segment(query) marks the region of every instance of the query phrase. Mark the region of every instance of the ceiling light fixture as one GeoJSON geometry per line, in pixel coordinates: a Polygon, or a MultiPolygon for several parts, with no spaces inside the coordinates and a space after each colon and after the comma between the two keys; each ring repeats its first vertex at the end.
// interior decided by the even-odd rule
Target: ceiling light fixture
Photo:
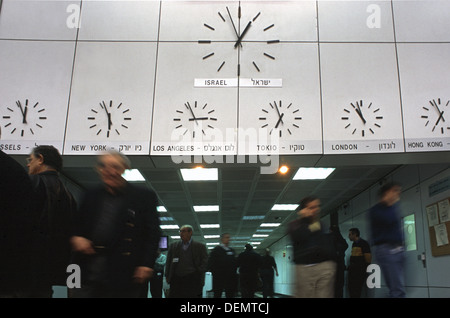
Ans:
{"type": "Polygon", "coordinates": [[[184,181],[217,181],[218,179],[218,169],[216,168],[208,168],[196,167],[198,168],[190,169],[180,169],[181,174],[184,181]]]}
{"type": "Polygon", "coordinates": [[[278,171],[282,174],[286,174],[288,172],[289,168],[286,166],[284,165],[280,167],[278,171]]]}
{"type": "Polygon", "coordinates": [[[193,206],[194,211],[197,212],[215,212],[219,211],[219,206],[217,205],[202,205],[198,206],[193,206]]]}
{"type": "Polygon", "coordinates": [[[298,204],[274,204],[274,206],[270,209],[273,211],[294,211],[298,206],[298,204]]]}
{"type": "Polygon", "coordinates": [[[167,209],[163,206],[157,206],[157,212],[167,212],[167,209]]]}
{"type": "Polygon", "coordinates": [[[138,169],[127,169],[122,175],[122,177],[126,180],[130,182],[143,182],[147,181],[145,179],[138,169]]]}
{"type": "Polygon", "coordinates": [[[263,223],[259,226],[262,227],[277,227],[281,225],[281,223],[263,223]]]}
{"type": "Polygon", "coordinates": [[[293,180],[316,180],[325,179],[336,169],[334,168],[299,168],[297,172],[293,178],[293,180]]]}
{"type": "Polygon", "coordinates": [[[218,224],[200,224],[200,227],[203,228],[220,228],[220,225],[218,224]]]}

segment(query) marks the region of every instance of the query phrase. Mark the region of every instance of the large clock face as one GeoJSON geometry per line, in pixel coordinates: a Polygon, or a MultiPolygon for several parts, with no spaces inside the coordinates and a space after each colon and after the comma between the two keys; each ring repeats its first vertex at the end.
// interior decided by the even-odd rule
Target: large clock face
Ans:
{"type": "MultiPolygon", "coordinates": [[[[229,39],[228,43],[238,55],[238,59],[227,60],[220,58],[214,61],[215,65],[211,66],[219,73],[224,69],[231,67],[239,78],[241,74],[241,63],[246,63],[252,66],[252,69],[258,73],[264,70],[266,63],[274,62],[277,58],[271,51],[271,46],[281,41],[275,37],[269,40],[263,40],[276,28],[276,24],[272,20],[268,14],[263,11],[256,11],[252,13],[251,18],[244,18],[242,7],[240,5],[237,9],[226,6],[218,11],[216,16],[213,22],[203,23],[203,27],[210,31],[212,39],[217,29],[227,29],[229,39]],[[258,54],[250,56],[242,60],[241,52],[245,51],[248,47],[252,45],[251,41],[247,41],[249,36],[257,38],[267,45],[258,54]]],[[[207,61],[212,60],[217,54],[220,48],[215,46],[214,40],[206,39],[199,39],[198,43],[201,45],[209,45],[209,51],[205,54],[201,56],[202,60],[207,61]]]]}
{"type": "Polygon", "coordinates": [[[217,118],[215,114],[215,110],[207,103],[200,104],[197,100],[192,102],[185,102],[183,106],[176,109],[176,114],[173,119],[175,125],[174,129],[182,136],[192,137],[193,140],[198,140],[207,136],[207,132],[213,129],[216,122],[217,122],[217,118]]]}
{"type": "Polygon", "coordinates": [[[108,138],[112,136],[120,136],[122,131],[129,129],[129,124],[132,119],[130,115],[130,109],[120,102],[116,103],[111,100],[108,102],[102,101],[96,106],[91,108],[87,118],[89,125],[89,129],[93,131],[96,136],[100,136],[108,138]]]}
{"type": "Polygon", "coordinates": [[[359,101],[352,102],[347,106],[343,108],[343,115],[340,120],[344,123],[344,129],[348,131],[352,135],[358,135],[362,137],[366,137],[371,135],[375,135],[376,131],[381,128],[383,117],[380,107],[376,106],[371,102],[366,102],[362,100],[357,100],[359,101]]]}
{"type": "Polygon", "coordinates": [[[14,105],[7,106],[3,111],[2,119],[4,120],[5,135],[9,133],[13,137],[21,137],[19,138],[34,136],[43,128],[47,119],[46,111],[45,107],[39,104],[39,102],[33,102],[28,99],[17,100],[14,105]]]}
{"type": "Polygon", "coordinates": [[[422,113],[421,117],[424,121],[424,125],[428,130],[437,135],[446,135],[450,134],[450,117],[448,117],[446,112],[449,104],[450,104],[450,100],[442,100],[441,98],[437,98],[429,101],[428,105],[422,107],[422,113]]]}

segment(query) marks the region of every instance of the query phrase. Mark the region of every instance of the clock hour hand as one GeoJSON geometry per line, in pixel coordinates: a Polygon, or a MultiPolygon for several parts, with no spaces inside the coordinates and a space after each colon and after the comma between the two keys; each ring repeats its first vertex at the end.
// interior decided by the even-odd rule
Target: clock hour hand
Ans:
{"type": "Polygon", "coordinates": [[[436,127],[442,118],[443,123],[444,121],[445,123],[445,120],[443,116],[444,111],[440,112],[440,115],[437,120],[435,124],[436,127]]]}
{"type": "MultiPolygon", "coordinates": [[[[274,102],[276,111],[277,111],[279,118],[279,122],[281,119],[281,123],[283,123],[282,118],[282,116],[285,114],[280,114],[279,108],[278,107],[276,103],[277,102],[274,102]]],[[[280,107],[281,105],[281,100],[280,102],[280,107]]],[[[278,124],[277,125],[278,127],[278,124]]]]}
{"type": "Polygon", "coordinates": [[[366,121],[362,114],[361,110],[358,103],[357,104],[356,102],[357,108],[352,104],[352,105],[359,116],[365,125],[366,121]]]}
{"type": "Polygon", "coordinates": [[[23,119],[22,123],[25,124],[27,123],[26,117],[27,115],[28,108],[26,105],[24,110],[21,105],[20,101],[15,102],[20,109],[23,117],[23,119]]]}
{"type": "Polygon", "coordinates": [[[107,110],[107,108],[103,100],[103,105],[101,104],[102,107],[105,111],[107,115],[108,123],[108,130],[110,130],[112,125],[111,115],[107,110]]]}
{"type": "Polygon", "coordinates": [[[235,43],[234,48],[235,48],[239,45],[240,45],[243,38],[247,32],[251,25],[251,21],[250,20],[242,33],[238,38],[237,42],[235,43]]]}
{"type": "Polygon", "coordinates": [[[278,127],[281,121],[282,124],[282,118],[284,115],[284,113],[282,113],[277,122],[275,126],[275,128],[279,128],[278,127]]]}

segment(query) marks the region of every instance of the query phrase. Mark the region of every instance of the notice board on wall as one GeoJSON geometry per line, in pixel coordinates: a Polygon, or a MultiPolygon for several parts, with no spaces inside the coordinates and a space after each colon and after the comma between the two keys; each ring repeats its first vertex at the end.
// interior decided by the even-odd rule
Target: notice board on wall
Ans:
{"type": "Polygon", "coordinates": [[[430,240],[432,255],[434,256],[449,255],[450,253],[449,232],[450,234],[450,196],[448,198],[441,200],[427,206],[426,209],[427,216],[429,229],[430,240]]]}

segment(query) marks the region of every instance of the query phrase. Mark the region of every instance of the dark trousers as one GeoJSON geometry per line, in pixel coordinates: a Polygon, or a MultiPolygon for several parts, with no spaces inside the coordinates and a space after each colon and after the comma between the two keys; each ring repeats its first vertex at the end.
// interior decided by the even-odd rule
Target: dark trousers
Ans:
{"type": "Polygon", "coordinates": [[[225,294],[226,298],[234,298],[235,296],[236,291],[237,279],[236,274],[228,275],[222,275],[215,273],[217,274],[213,274],[213,284],[214,298],[221,298],[222,296],[223,291],[225,291],[225,294]]]}
{"type": "Polygon", "coordinates": [[[253,298],[255,297],[255,293],[257,289],[258,281],[259,279],[257,273],[241,273],[240,276],[240,281],[241,297],[244,298],[253,298]]]}
{"type": "Polygon", "coordinates": [[[197,273],[192,273],[182,277],[174,275],[171,279],[170,284],[169,298],[202,298],[202,291],[203,287],[201,274],[197,273]]]}
{"type": "Polygon", "coordinates": [[[362,291],[366,283],[367,274],[364,269],[356,269],[352,270],[349,270],[348,275],[348,286],[349,294],[350,298],[360,298],[361,296],[362,291]]]}
{"type": "Polygon", "coordinates": [[[263,286],[262,288],[263,290],[263,298],[273,297],[274,295],[274,273],[272,268],[268,269],[262,269],[260,272],[262,282],[263,286]]]}
{"type": "Polygon", "coordinates": [[[163,274],[158,272],[155,276],[150,279],[150,285],[151,297],[154,298],[162,298],[163,278],[163,274]]]}

